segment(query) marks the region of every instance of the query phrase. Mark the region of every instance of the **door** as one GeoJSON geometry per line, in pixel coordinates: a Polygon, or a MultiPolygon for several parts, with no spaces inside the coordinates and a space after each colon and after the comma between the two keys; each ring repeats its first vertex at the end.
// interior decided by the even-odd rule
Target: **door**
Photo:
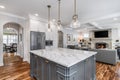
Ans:
{"type": "Polygon", "coordinates": [[[52,62],[50,62],[50,72],[52,72],[48,75],[50,76],[49,79],[50,80],[56,80],[56,63],[52,62]]]}
{"type": "Polygon", "coordinates": [[[86,62],[82,61],[77,65],[77,68],[76,68],[78,71],[76,75],[76,80],[86,80],[85,77],[85,63],[86,62]]]}
{"type": "Polygon", "coordinates": [[[39,32],[37,32],[37,49],[41,49],[42,45],[41,46],[42,40],[42,34],[39,32]]]}
{"type": "Polygon", "coordinates": [[[40,48],[45,49],[45,40],[46,36],[45,33],[42,33],[42,42],[41,43],[42,47],[40,48]]]}
{"type": "Polygon", "coordinates": [[[85,80],[94,80],[95,76],[95,71],[96,67],[95,69],[95,63],[94,56],[91,57],[87,59],[86,58],[85,65],[85,80]]]}
{"type": "Polygon", "coordinates": [[[43,73],[43,68],[42,63],[43,65],[43,59],[42,58],[38,56],[37,63],[37,80],[43,80],[43,76],[42,71],[43,73]]]}
{"type": "Polygon", "coordinates": [[[35,32],[31,31],[30,34],[30,49],[32,50],[36,50],[37,48],[37,32],[35,32]]]}
{"type": "Polygon", "coordinates": [[[58,47],[63,48],[63,32],[62,31],[58,31],[58,47]]]}
{"type": "Polygon", "coordinates": [[[45,49],[45,33],[43,32],[37,32],[31,31],[30,34],[30,49],[32,50],[45,49]]]}
{"type": "Polygon", "coordinates": [[[43,68],[44,72],[43,70],[44,79],[42,80],[50,80],[50,76],[51,78],[50,73],[50,61],[49,61],[45,59],[44,59],[43,63],[45,64],[43,64],[44,70],[43,68]]]}
{"type": "Polygon", "coordinates": [[[30,66],[31,70],[30,73],[31,71],[31,76],[37,78],[37,56],[31,53],[30,54],[30,66]]]}
{"type": "Polygon", "coordinates": [[[33,55],[34,54],[30,53],[30,74],[32,78],[33,76],[33,62],[34,64],[33,59],[33,55]]]}

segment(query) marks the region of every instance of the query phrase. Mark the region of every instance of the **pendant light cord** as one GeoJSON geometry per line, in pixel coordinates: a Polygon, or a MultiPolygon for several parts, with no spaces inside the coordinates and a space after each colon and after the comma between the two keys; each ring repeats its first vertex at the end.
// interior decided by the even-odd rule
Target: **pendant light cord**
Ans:
{"type": "Polygon", "coordinates": [[[58,20],[60,20],[60,0],[58,0],[58,20]]]}
{"type": "Polygon", "coordinates": [[[77,7],[76,9],[77,4],[76,6],[76,0],[74,0],[74,15],[76,15],[77,7]]]}
{"type": "Polygon", "coordinates": [[[50,5],[46,6],[48,7],[48,28],[50,28],[50,10],[51,6],[50,5]]]}

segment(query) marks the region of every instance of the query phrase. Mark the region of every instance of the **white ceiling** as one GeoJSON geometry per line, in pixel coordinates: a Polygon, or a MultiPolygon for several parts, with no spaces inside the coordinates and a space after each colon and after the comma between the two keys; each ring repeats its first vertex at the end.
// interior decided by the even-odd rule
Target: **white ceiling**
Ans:
{"type": "MultiPolygon", "coordinates": [[[[97,23],[96,27],[112,27],[120,25],[120,0],[77,0],[77,9],[79,17],[79,19],[82,24],[87,23],[97,23]],[[114,17],[118,17],[118,20],[113,20],[114,17]]],[[[38,13],[41,18],[47,19],[47,6],[48,4],[52,5],[51,12],[52,19],[57,19],[57,7],[58,3],[57,0],[0,0],[0,5],[3,5],[7,8],[3,9],[0,9],[0,11],[10,13],[24,17],[28,17],[29,14],[35,15],[33,14],[38,13]]],[[[61,0],[61,17],[62,23],[64,26],[70,24],[71,20],[72,20],[73,10],[73,4],[74,0],[61,0]]]]}

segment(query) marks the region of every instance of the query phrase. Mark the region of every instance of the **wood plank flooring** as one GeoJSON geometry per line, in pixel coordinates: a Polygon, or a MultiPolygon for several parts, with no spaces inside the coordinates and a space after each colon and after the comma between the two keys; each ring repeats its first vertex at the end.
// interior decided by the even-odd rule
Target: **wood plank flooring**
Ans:
{"type": "MultiPolygon", "coordinates": [[[[25,62],[16,62],[9,64],[10,65],[0,67],[0,80],[33,80],[35,79],[31,78],[29,74],[30,74],[30,67],[29,63],[25,62]]],[[[97,62],[96,65],[96,74],[97,80],[120,80],[120,63],[116,63],[118,64],[115,66],[110,65],[97,62]]]]}
{"type": "Polygon", "coordinates": [[[97,80],[120,80],[120,63],[116,63],[118,64],[115,66],[111,65],[98,62],[96,64],[96,74],[97,80]]]}
{"type": "Polygon", "coordinates": [[[14,54],[16,53],[4,53],[3,56],[3,61],[4,65],[9,65],[9,64],[17,61],[21,61],[22,63],[23,60],[24,59],[19,56],[14,54]]]}
{"type": "Polygon", "coordinates": [[[0,80],[35,80],[33,79],[29,76],[30,72],[30,67],[29,63],[25,62],[15,62],[8,65],[9,66],[4,66],[0,67],[0,80]]]}

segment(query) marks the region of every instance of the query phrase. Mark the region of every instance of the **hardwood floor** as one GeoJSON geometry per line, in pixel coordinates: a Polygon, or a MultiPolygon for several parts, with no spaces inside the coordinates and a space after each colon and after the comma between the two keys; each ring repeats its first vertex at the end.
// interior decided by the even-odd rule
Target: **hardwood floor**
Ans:
{"type": "MultiPolygon", "coordinates": [[[[30,74],[30,67],[29,63],[25,62],[15,62],[13,63],[8,64],[10,65],[0,67],[0,80],[33,80],[35,79],[31,78],[29,74],[30,74]]],[[[116,63],[118,64],[116,66],[108,65],[110,64],[105,64],[97,62],[96,65],[96,75],[97,79],[95,80],[120,80],[120,63],[116,63]]]]}
{"type": "Polygon", "coordinates": [[[11,65],[5,66],[0,67],[0,80],[35,80],[33,79],[29,76],[30,71],[30,67],[29,63],[25,62],[15,62],[13,63],[9,64],[11,65]]]}
{"type": "Polygon", "coordinates": [[[3,61],[4,65],[9,65],[9,64],[14,62],[21,61],[22,63],[23,60],[24,59],[19,56],[14,54],[16,53],[4,53],[3,56],[3,61]]]}
{"type": "Polygon", "coordinates": [[[120,80],[120,63],[116,63],[118,64],[115,66],[111,65],[98,62],[96,64],[96,74],[97,80],[120,80]]]}

